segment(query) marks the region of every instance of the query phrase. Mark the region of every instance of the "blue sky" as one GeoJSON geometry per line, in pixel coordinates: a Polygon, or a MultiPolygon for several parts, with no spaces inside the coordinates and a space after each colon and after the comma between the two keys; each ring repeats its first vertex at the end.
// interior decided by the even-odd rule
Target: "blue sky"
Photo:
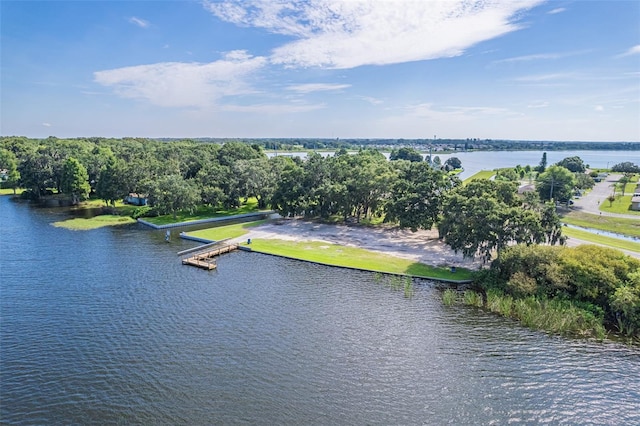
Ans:
{"type": "Polygon", "coordinates": [[[4,1],[0,2],[1,134],[33,137],[128,136],[151,137],[415,138],[474,138],[538,140],[640,141],[640,1],[445,0],[441,1],[376,0],[82,1],[4,1]]]}

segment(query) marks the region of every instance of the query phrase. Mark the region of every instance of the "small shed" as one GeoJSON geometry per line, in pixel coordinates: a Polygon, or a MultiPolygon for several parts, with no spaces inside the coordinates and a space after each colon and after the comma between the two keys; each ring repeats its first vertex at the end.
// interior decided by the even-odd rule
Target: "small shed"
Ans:
{"type": "Polygon", "coordinates": [[[630,209],[636,211],[640,211],[640,195],[634,195],[632,198],[631,202],[631,206],[630,209]]]}
{"type": "Polygon", "coordinates": [[[145,195],[134,193],[130,193],[123,201],[128,204],[130,204],[138,206],[146,206],[147,204],[147,196],[145,195]]]}

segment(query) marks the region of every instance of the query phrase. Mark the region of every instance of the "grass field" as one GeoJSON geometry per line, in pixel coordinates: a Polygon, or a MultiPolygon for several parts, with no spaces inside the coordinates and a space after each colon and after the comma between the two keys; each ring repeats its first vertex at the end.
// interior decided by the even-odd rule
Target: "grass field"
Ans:
{"type": "Polygon", "coordinates": [[[564,227],[562,231],[564,235],[588,242],[602,245],[619,249],[631,251],[640,253],[640,243],[599,235],[590,232],[564,227]]]}
{"type": "Polygon", "coordinates": [[[493,170],[483,170],[467,178],[463,181],[463,185],[473,180],[480,179],[489,179],[497,173],[493,170]]]}
{"type": "Polygon", "coordinates": [[[571,212],[562,217],[561,221],[572,225],[597,229],[629,236],[640,237],[640,220],[607,216],[603,216],[578,212],[571,212]]]}
{"type": "Polygon", "coordinates": [[[217,241],[230,238],[237,238],[249,232],[248,228],[255,227],[267,221],[265,219],[260,221],[256,221],[231,225],[216,227],[214,227],[187,233],[187,235],[206,239],[213,241],[217,241]]]}
{"type": "MultiPolygon", "coordinates": [[[[10,188],[1,188],[0,191],[0,195],[14,195],[14,190],[10,188]]],[[[24,193],[24,189],[20,188],[17,188],[15,191],[15,195],[20,195],[23,191],[24,193]]]]}
{"type": "Polygon", "coordinates": [[[136,222],[132,217],[116,215],[100,215],[92,218],[77,218],[53,223],[54,226],[74,230],[88,230],[95,229],[107,226],[116,226],[134,223],[136,222]]]}
{"type": "Polygon", "coordinates": [[[377,272],[396,274],[403,274],[417,277],[456,280],[465,280],[472,279],[474,272],[464,269],[458,268],[454,274],[448,268],[434,267],[415,262],[407,259],[403,259],[359,248],[347,247],[323,242],[311,241],[302,242],[266,239],[252,240],[250,247],[253,251],[333,266],[337,266],[377,272]]]}

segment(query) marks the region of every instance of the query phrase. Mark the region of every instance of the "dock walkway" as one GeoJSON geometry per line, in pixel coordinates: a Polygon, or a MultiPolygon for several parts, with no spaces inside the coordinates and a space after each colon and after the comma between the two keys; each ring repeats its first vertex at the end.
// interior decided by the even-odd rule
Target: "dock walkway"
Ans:
{"type": "Polygon", "coordinates": [[[208,270],[216,269],[217,265],[215,259],[216,256],[234,251],[238,249],[238,244],[227,244],[227,245],[216,247],[206,251],[197,253],[182,259],[182,264],[192,266],[208,270]]]}

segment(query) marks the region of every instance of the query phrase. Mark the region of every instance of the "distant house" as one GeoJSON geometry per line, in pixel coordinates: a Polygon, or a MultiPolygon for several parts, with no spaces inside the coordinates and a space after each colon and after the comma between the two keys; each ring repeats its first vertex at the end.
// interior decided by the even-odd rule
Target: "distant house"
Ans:
{"type": "Polygon", "coordinates": [[[145,195],[134,193],[130,193],[123,201],[128,204],[130,204],[138,206],[146,206],[147,204],[147,196],[145,195]]]}
{"type": "Polygon", "coordinates": [[[631,205],[630,209],[636,211],[640,211],[640,194],[637,194],[633,196],[631,201],[631,205]]]}

